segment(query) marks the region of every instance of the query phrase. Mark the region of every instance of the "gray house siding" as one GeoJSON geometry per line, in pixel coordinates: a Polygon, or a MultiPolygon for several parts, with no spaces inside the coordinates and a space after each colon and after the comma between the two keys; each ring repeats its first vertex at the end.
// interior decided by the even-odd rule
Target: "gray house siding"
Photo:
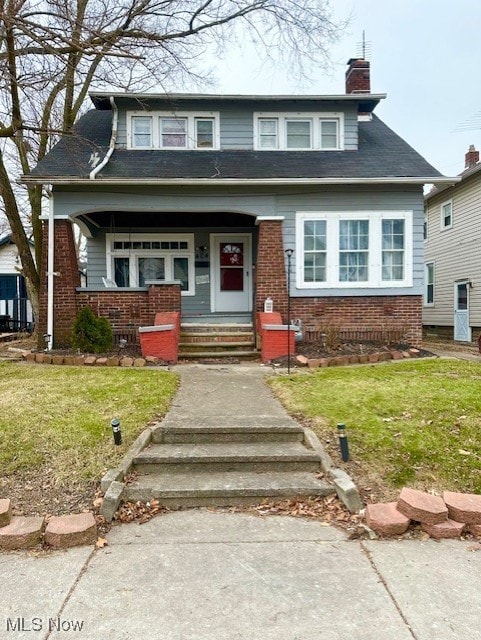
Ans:
{"type": "MultiPolygon", "coordinates": [[[[194,296],[181,296],[182,314],[187,315],[209,314],[211,310],[211,288],[210,279],[205,280],[201,276],[210,276],[210,260],[204,260],[201,264],[195,263],[195,276],[196,280],[194,296]]],[[[94,289],[103,287],[103,279],[106,275],[106,235],[111,230],[102,230],[94,237],[90,238],[87,244],[88,276],[87,287],[94,289]]],[[[210,246],[210,233],[225,233],[225,228],[190,229],[186,228],[160,228],[124,229],[120,228],[115,230],[118,233],[131,233],[133,241],[136,233],[146,234],[151,233],[164,233],[169,234],[194,233],[194,246],[210,246]]],[[[252,242],[253,256],[255,256],[256,240],[256,234],[250,229],[240,227],[236,228],[229,228],[229,233],[253,234],[252,242]]]]}
{"type": "Polygon", "coordinates": [[[423,195],[420,187],[395,188],[369,187],[336,188],[332,187],[320,190],[316,193],[306,193],[279,195],[276,200],[276,214],[285,217],[283,232],[285,246],[294,249],[292,260],[292,274],[296,269],[296,212],[307,211],[311,212],[334,211],[344,212],[355,211],[413,211],[413,287],[374,288],[328,289],[297,289],[294,276],[291,281],[291,296],[297,297],[347,296],[380,295],[421,295],[423,288],[424,267],[423,254],[423,195]]]}
{"type": "MultiPolygon", "coordinates": [[[[241,150],[252,150],[254,146],[254,113],[262,110],[270,112],[276,111],[276,103],[241,110],[236,106],[231,108],[213,103],[207,105],[203,103],[200,109],[198,104],[183,105],[177,110],[192,111],[198,113],[215,111],[219,112],[220,132],[220,149],[241,150]]],[[[357,111],[355,105],[342,105],[334,103],[320,103],[316,106],[302,107],[298,105],[291,105],[278,107],[278,111],[327,112],[340,111],[344,112],[344,145],[346,150],[357,150],[358,143],[357,111]]],[[[124,148],[128,147],[127,134],[127,110],[123,105],[118,112],[117,135],[117,148],[124,148]]],[[[168,110],[165,105],[156,105],[152,103],[146,113],[157,110],[168,110]]],[[[132,103],[128,110],[141,110],[141,105],[132,103]]]]}
{"type": "MultiPolygon", "coordinates": [[[[257,237],[252,225],[252,216],[282,217],[285,247],[296,248],[295,237],[296,212],[307,211],[413,211],[413,287],[329,289],[298,289],[295,282],[296,254],[293,255],[293,277],[291,281],[291,296],[297,297],[355,296],[372,295],[422,295],[424,270],[423,247],[423,199],[420,187],[319,187],[311,187],[278,187],[276,197],[269,188],[259,188],[254,191],[247,188],[225,189],[223,193],[209,189],[182,189],[182,194],[176,194],[172,188],[119,188],[112,192],[106,188],[95,194],[86,191],[56,190],[54,215],[75,217],[81,213],[97,211],[111,211],[152,212],[188,212],[192,215],[199,215],[199,227],[194,224],[191,228],[137,227],[133,215],[130,229],[116,228],[115,232],[170,233],[195,233],[195,246],[204,245],[209,246],[209,233],[233,232],[247,232],[257,237]],[[211,211],[234,212],[246,213],[246,227],[230,227],[202,228],[202,213],[211,211]]],[[[106,277],[106,253],[105,234],[113,229],[104,228],[96,230],[88,241],[88,286],[102,286],[102,277],[106,277]]],[[[210,286],[206,283],[196,285],[196,296],[182,296],[183,310],[188,313],[199,313],[210,309],[210,286]]],[[[196,267],[195,276],[208,275],[209,267],[196,267]]]]}

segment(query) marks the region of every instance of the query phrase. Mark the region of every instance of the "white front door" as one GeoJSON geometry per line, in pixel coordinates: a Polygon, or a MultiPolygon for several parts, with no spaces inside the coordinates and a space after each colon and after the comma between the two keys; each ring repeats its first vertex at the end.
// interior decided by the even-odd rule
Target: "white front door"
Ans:
{"type": "Polygon", "coordinates": [[[238,234],[211,234],[211,254],[213,258],[211,262],[211,308],[213,312],[247,312],[252,310],[251,236],[238,234]]]}
{"type": "Polygon", "coordinates": [[[469,282],[467,281],[455,283],[455,297],[454,330],[454,340],[467,342],[471,341],[471,328],[469,325],[469,282]]]}

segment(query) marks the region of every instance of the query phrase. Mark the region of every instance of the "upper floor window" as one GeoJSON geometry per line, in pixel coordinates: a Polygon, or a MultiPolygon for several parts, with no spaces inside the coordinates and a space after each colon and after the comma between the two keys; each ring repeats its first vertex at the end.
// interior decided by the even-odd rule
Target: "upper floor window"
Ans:
{"type": "Polygon", "coordinates": [[[424,306],[434,306],[434,293],[435,275],[434,262],[429,262],[425,264],[424,301],[424,306]]]}
{"type": "Polygon", "coordinates": [[[153,112],[148,115],[143,112],[132,112],[127,114],[127,135],[129,148],[146,149],[219,149],[219,122],[218,113],[210,112],[203,113],[181,112],[153,112]]]}
{"type": "Polygon", "coordinates": [[[344,124],[342,113],[301,113],[254,113],[254,148],[258,150],[338,150],[343,148],[344,142],[343,128],[344,124]]]}
{"type": "Polygon", "coordinates": [[[412,252],[411,233],[412,229],[411,212],[393,212],[303,212],[297,214],[297,284],[298,288],[387,287],[411,286],[412,278],[412,252]]]}
{"type": "Polygon", "coordinates": [[[441,204],[441,228],[446,229],[452,227],[453,221],[453,214],[452,199],[441,204]]]}

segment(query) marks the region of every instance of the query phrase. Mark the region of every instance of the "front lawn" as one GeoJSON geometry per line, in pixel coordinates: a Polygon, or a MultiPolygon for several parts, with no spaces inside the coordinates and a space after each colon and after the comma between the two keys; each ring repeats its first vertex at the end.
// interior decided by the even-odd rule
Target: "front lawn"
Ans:
{"type": "Polygon", "coordinates": [[[346,422],[351,458],[347,468],[361,485],[378,487],[385,496],[394,495],[394,490],[404,485],[429,490],[448,490],[481,493],[481,363],[447,360],[421,360],[380,365],[321,369],[311,374],[274,378],[269,382],[290,413],[308,421],[330,453],[339,461],[338,452],[337,423],[346,422]]]}
{"type": "Polygon", "coordinates": [[[166,413],[178,383],[177,376],[165,371],[141,369],[71,367],[61,367],[5,363],[0,365],[0,497],[11,497],[1,494],[12,491],[19,485],[26,484],[28,490],[37,493],[37,487],[54,488],[58,492],[62,486],[68,492],[73,487],[90,486],[99,481],[105,470],[117,464],[133,441],[150,420],[159,418],[166,413]],[[110,422],[113,417],[120,418],[123,444],[114,447],[110,422]],[[16,484],[8,481],[17,478],[16,484]]]}

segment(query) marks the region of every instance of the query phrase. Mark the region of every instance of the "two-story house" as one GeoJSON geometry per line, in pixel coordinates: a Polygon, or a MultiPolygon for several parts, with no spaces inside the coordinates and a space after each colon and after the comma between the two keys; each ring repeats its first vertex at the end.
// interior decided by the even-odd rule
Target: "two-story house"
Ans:
{"type": "Polygon", "coordinates": [[[478,337],[481,331],[481,276],[480,243],[481,235],[478,218],[481,207],[481,165],[479,161],[479,153],[472,144],[465,156],[465,168],[456,184],[443,187],[439,185],[431,190],[425,199],[425,284],[423,314],[423,323],[427,334],[439,336],[466,342],[478,337]]]}
{"type": "Polygon", "coordinates": [[[44,255],[41,330],[53,336],[55,346],[67,343],[77,310],[85,305],[109,318],[116,332],[152,323],[156,311],[180,311],[184,322],[206,319],[213,322],[248,320],[270,297],[285,321],[289,294],[292,317],[311,329],[331,326],[368,335],[384,327],[399,332],[405,340],[417,345],[422,336],[423,248],[423,185],[448,180],[372,113],[385,95],[371,92],[369,62],[352,58],[346,73],[345,95],[233,95],[92,93],[93,107],[23,181],[28,184],[49,183],[52,187],[51,209],[44,222],[44,255]],[[81,288],[73,248],[72,224],[77,224],[87,238],[87,286],[81,288]],[[286,249],[292,250],[291,288],[288,293],[286,249]]]}

